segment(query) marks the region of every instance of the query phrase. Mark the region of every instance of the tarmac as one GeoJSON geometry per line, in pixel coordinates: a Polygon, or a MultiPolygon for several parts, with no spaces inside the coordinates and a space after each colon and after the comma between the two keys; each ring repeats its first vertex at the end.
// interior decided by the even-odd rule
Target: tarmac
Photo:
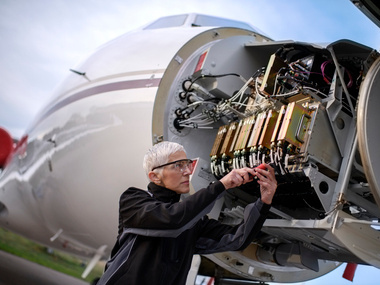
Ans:
{"type": "Polygon", "coordinates": [[[0,285],[69,285],[86,285],[90,284],[84,281],[40,265],[21,258],[5,252],[0,250],[0,285]]]}

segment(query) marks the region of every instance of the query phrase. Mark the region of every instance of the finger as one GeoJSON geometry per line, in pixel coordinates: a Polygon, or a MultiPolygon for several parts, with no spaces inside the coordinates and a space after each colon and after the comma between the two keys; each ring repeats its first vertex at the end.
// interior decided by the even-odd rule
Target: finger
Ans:
{"type": "Polygon", "coordinates": [[[234,174],[236,178],[239,183],[240,184],[244,184],[245,180],[249,179],[246,176],[246,171],[243,169],[237,169],[232,171],[234,171],[234,174]]]}
{"type": "Polygon", "coordinates": [[[274,169],[269,165],[268,164],[268,169],[266,170],[258,169],[257,173],[259,173],[272,181],[275,181],[276,179],[274,169]]]}
{"type": "Polygon", "coordinates": [[[258,179],[262,180],[264,179],[268,179],[268,177],[270,173],[268,171],[264,170],[263,170],[259,169],[261,170],[256,171],[256,175],[258,179]]]}
{"type": "Polygon", "coordinates": [[[244,183],[244,178],[241,172],[242,171],[237,171],[234,173],[233,180],[234,184],[235,182],[235,186],[238,186],[244,183]]]}
{"type": "Polygon", "coordinates": [[[275,191],[276,192],[277,187],[277,183],[278,182],[274,181],[266,180],[268,181],[258,180],[258,182],[260,185],[260,190],[261,190],[263,194],[263,192],[267,192],[267,194],[269,194],[274,195],[275,191]]]}
{"type": "Polygon", "coordinates": [[[267,181],[261,179],[257,181],[260,185],[263,191],[264,190],[268,190],[266,189],[270,188],[270,183],[267,181]]]}
{"type": "Polygon", "coordinates": [[[266,168],[267,169],[255,168],[254,171],[262,174],[270,173],[270,170],[266,168]]]}
{"type": "MultiPolygon", "coordinates": [[[[271,165],[265,163],[261,164],[266,168],[260,168],[265,170],[272,174],[276,173],[275,172],[274,169],[271,165]]],[[[259,167],[258,169],[260,169],[259,167]]]]}
{"type": "Polygon", "coordinates": [[[255,170],[251,168],[247,168],[247,170],[246,168],[247,174],[249,181],[252,181],[256,175],[256,174],[255,170]]]}
{"type": "Polygon", "coordinates": [[[242,176],[243,180],[244,180],[243,184],[250,182],[254,179],[254,173],[253,176],[250,172],[246,171],[242,176]]]}

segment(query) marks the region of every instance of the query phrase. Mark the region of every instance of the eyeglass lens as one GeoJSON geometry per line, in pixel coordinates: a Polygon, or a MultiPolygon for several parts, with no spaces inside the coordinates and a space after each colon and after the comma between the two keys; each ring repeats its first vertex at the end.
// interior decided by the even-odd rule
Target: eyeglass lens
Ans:
{"type": "Polygon", "coordinates": [[[182,160],[184,161],[180,161],[175,164],[175,168],[182,172],[183,172],[187,169],[185,168],[189,168],[190,171],[192,171],[193,166],[193,162],[190,160],[182,160]]]}

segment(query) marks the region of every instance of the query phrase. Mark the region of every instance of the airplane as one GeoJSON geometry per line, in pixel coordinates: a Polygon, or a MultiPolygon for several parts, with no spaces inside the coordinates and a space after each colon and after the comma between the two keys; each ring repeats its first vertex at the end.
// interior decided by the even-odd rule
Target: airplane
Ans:
{"type": "MultiPolygon", "coordinates": [[[[222,176],[233,168],[254,167],[265,161],[275,167],[279,186],[270,213],[260,235],[242,252],[225,252],[206,256],[202,263],[210,262],[224,269],[222,275],[262,282],[299,282],[316,278],[334,270],[343,263],[371,265],[380,268],[378,220],[380,216],[379,153],[376,148],[379,99],[375,96],[378,86],[379,52],[354,41],[340,40],[325,46],[291,41],[275,41],[245,23],[197,14],[186,14],[165,17],[124,35],[102,46],[84,62],[76,67],[57,90],[51,101],[37,117],[14,148],[10,134],[0,130],[1,149],[0,154],[0,225],[50,247],[92,258],[82,277],[85,277],[99,259],[108,257],[117,236],[118,203],[120,194],[129,186],[144,188],[148,182],[142,170],[142,157],[151,145],[164,140],[179,142],[186,148],[188,157],[196,158],[196,166],[191,178],[192,193],[222,176]]],[[[232,225],[240,223],[245,205],[258,199],[258,189],[251,185],[229,190],[213,209],[210,216],[232,225]]],[[[368,1],[351,1],[360,8],[379,26],[376,4],[368,1]]]]}

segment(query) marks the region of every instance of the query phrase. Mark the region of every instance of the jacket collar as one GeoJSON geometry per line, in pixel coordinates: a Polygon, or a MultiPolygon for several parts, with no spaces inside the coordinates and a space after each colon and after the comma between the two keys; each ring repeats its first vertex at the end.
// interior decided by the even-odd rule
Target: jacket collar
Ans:
{"type": "Polygon", "coordinates": [[[157,200],[168,203],[168,202],[173,203],[175,203],[179,201],[181,195],[171,190],[164,187],[158,185],[152,182],[151,181],[148,185],[148,190],[157,200]]]}

